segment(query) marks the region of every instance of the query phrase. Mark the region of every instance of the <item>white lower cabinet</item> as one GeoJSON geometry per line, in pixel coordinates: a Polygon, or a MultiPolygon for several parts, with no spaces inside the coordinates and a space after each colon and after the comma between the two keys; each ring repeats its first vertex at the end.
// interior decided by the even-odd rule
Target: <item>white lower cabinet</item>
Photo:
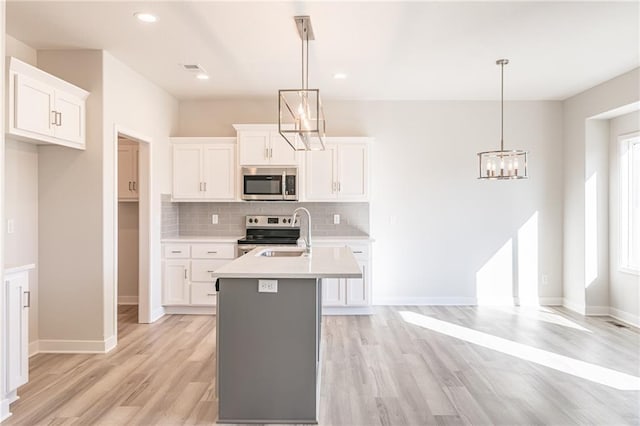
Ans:
{"type": "Polygon", "coordinates": [[[369,244],[355,243],[348,241],[324,242],[314,242],[314,246],[347,246],[351,248],[363,274],[363,278],[331,278],[322,280],[322,295],[323,307],[332,309],[325,311],[328,313],[349,313],[349,308],[369,308],[371,305],[371,289],[370,256],[371,251],[369,244]],[[332,308],[343,308],[345,309],[339,310],[332,308]]]}
{"type": "Polygon", "coordinates": [[[163,248],[164,257],[163,291],[164,296],[163,305],[170,307],[180,307],[185,309],[177,311],[171,308],[170,313],[191,313],[188,308],[215,306],[217,297],[215,286],[216,276],[214,271],[235,259],[235,243],[228,243],[208,242],[206,243],[164,243],[163,248]]]}
{"type": "MultiPolygon", "coordinates": [[[[30,301],[28,270],[23,270],[16,272],[5,273],[5,305],[4,309],[5,321],[5,333],[6,369],[1,376],[5,382],[3,387],[7,393],[2,397],[3,403],[7,399],[9,404],[17,399],[17,389],[28,382],[29,362],[28,322],[30,301]]],[[[0,420],[9,414],[3,411],[0,415],[0,420]]]]}

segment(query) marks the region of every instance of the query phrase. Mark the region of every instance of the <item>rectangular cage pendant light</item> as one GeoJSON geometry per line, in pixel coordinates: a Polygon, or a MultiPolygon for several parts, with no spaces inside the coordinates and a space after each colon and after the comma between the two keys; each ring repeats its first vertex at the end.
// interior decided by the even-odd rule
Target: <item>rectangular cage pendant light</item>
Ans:
{"type": "Polygon", "coordinates": [[[284,89],[278,91],[278,109],[279,115],[278,126],[279,132],[294,150],[301,151],[324,150],[325,146],[324,140],[326,133],[326,122],[321,102],[319,89],[308,89],[308,42],[314,38],[309,15],[294,17],[302,43],[302,89],[284,89]]]}

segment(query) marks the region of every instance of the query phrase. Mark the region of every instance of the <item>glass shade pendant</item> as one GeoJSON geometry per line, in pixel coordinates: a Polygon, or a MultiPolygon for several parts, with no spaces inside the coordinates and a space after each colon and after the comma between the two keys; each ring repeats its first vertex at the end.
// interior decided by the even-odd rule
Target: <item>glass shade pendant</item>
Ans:
{"type": "Polygon", "coordinates": [[[279,104],[278,108],[279,114],[278,131],[295,151],[325,150],[326,122],[320,96],[319,89],[308,89],[308,46],[309,40],[315,40],[309,16],[294,16],[300,38],[302,42],[302,89],[287,89],[279,90],[279,104]]]}
{"type": "Polygon", "coordinates": [[[479,165],[479,174],[478,179],[500,180],[523,179],[528,179],[527,164],[527,158],[528,152],[521,150],[504,150],[504,143],[504,66],[509,63],[508,59],[500,59],[495,62],[501,67],[501,131],[500,150],[492,151],[487,151],[478,153],[479,165]]]}

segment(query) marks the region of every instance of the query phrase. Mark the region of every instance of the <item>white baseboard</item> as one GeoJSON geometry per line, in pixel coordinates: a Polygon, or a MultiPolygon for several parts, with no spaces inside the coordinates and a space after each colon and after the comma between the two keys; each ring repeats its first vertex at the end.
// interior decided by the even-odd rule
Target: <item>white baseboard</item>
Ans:
{"type": "Polygon", "coordinates": [[[40,352],[39,347],[39,340],[37,340],[29,343],[29,349],[28,347],[29,353],[29,357],[30,357],[39,353],[40,352]]]}
{"type": "Polygon", "coordinates": [[[164,307],[161,306],[151,312],[150,324],[160,319],[161,318],[165,315],[165,311],[164,307]]]}
{"type": "Polygon", "coordinates": [[[582,315],[585,315],[585,306],[580,304],[577,304],[565,298],[563,298],[562,302],[562,306],[572,311],[582,315]]]}
{"type": "Polygon", "coordinates": [[[105,340],[39,340],[38,344],[40,353],[106,353],[115,347],[115,336],[105,340]]]}
{"type": "Polygon", "coordinates": [[[609,315],[615,319],[628,324],[636,327],[640,327],[640,316],[636,314],[630,313],[614,308],[609,308],[609,315]]]}
{"type": "Polygon", "coordinates": [[[167,314],[193,315],[215,315],[216,311],[216,306],[165,306],[163,311],[167,314]]]}
{"type": "Polygon", "coordinates": [[[608,306],[586,306],[585,309],[585,315],[588,316],[607,316],[610,314],[610,310],[608,306]]]}
{"type": "Polygon", "coordinates": [[[5,398],[0,401],[0,422],[4,421],[5,420],[11,416],[10,407],[9,409],[10,404],[10,400],[9,398],[5,398]]]}
{"type": "Polygon", "coordinates": [[[373,310],[371,306],[361,306],[359,307],[354,306],[350,307],[322,307],[322,314],[331,316],[334,315],[369,315],[373,314],[373,310]]]}
{"type": "Polygon", "coordinates": [[[114,335],[105,340],[105,353],[107,353],[114,349],[117,345],[117,337],[114,335]]]}
{"type": "Polygon", "coordinates": [[[563,306],[563,298],[561,297],[539,297],[539,304],[542,306],[563,306]]]}
{"type": "Polygon", "coordinates": [[[449,306],[452,305],[477,305],[477,298],[453,297],[433,297],[435,298],[427,297],[410,297],[408,298],[379,298],[374,301],[374,305],[399,306],[412,306],[435,305],[449,306]]]}
{"type": "Polygon", "coordinates": [[[138,305],[138,296],[123,296],[119,295],[118,298],[118,305],[138,305]]]}

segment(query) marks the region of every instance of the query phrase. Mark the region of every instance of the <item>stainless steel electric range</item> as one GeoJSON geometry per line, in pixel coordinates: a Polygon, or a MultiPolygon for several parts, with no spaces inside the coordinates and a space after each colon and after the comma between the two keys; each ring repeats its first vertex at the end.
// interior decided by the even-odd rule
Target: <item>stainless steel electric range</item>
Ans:
{"type": "Polygon", "coordinates": [[[245,219],[246,236],[237,241],[237,253],[238,257],[244,255],[258,246],[265,245],[296,245],[297,241],[300,237],[300,220],[298,217],[293,224],[291,216],[268,216],[248,215],[245,219]]]}

